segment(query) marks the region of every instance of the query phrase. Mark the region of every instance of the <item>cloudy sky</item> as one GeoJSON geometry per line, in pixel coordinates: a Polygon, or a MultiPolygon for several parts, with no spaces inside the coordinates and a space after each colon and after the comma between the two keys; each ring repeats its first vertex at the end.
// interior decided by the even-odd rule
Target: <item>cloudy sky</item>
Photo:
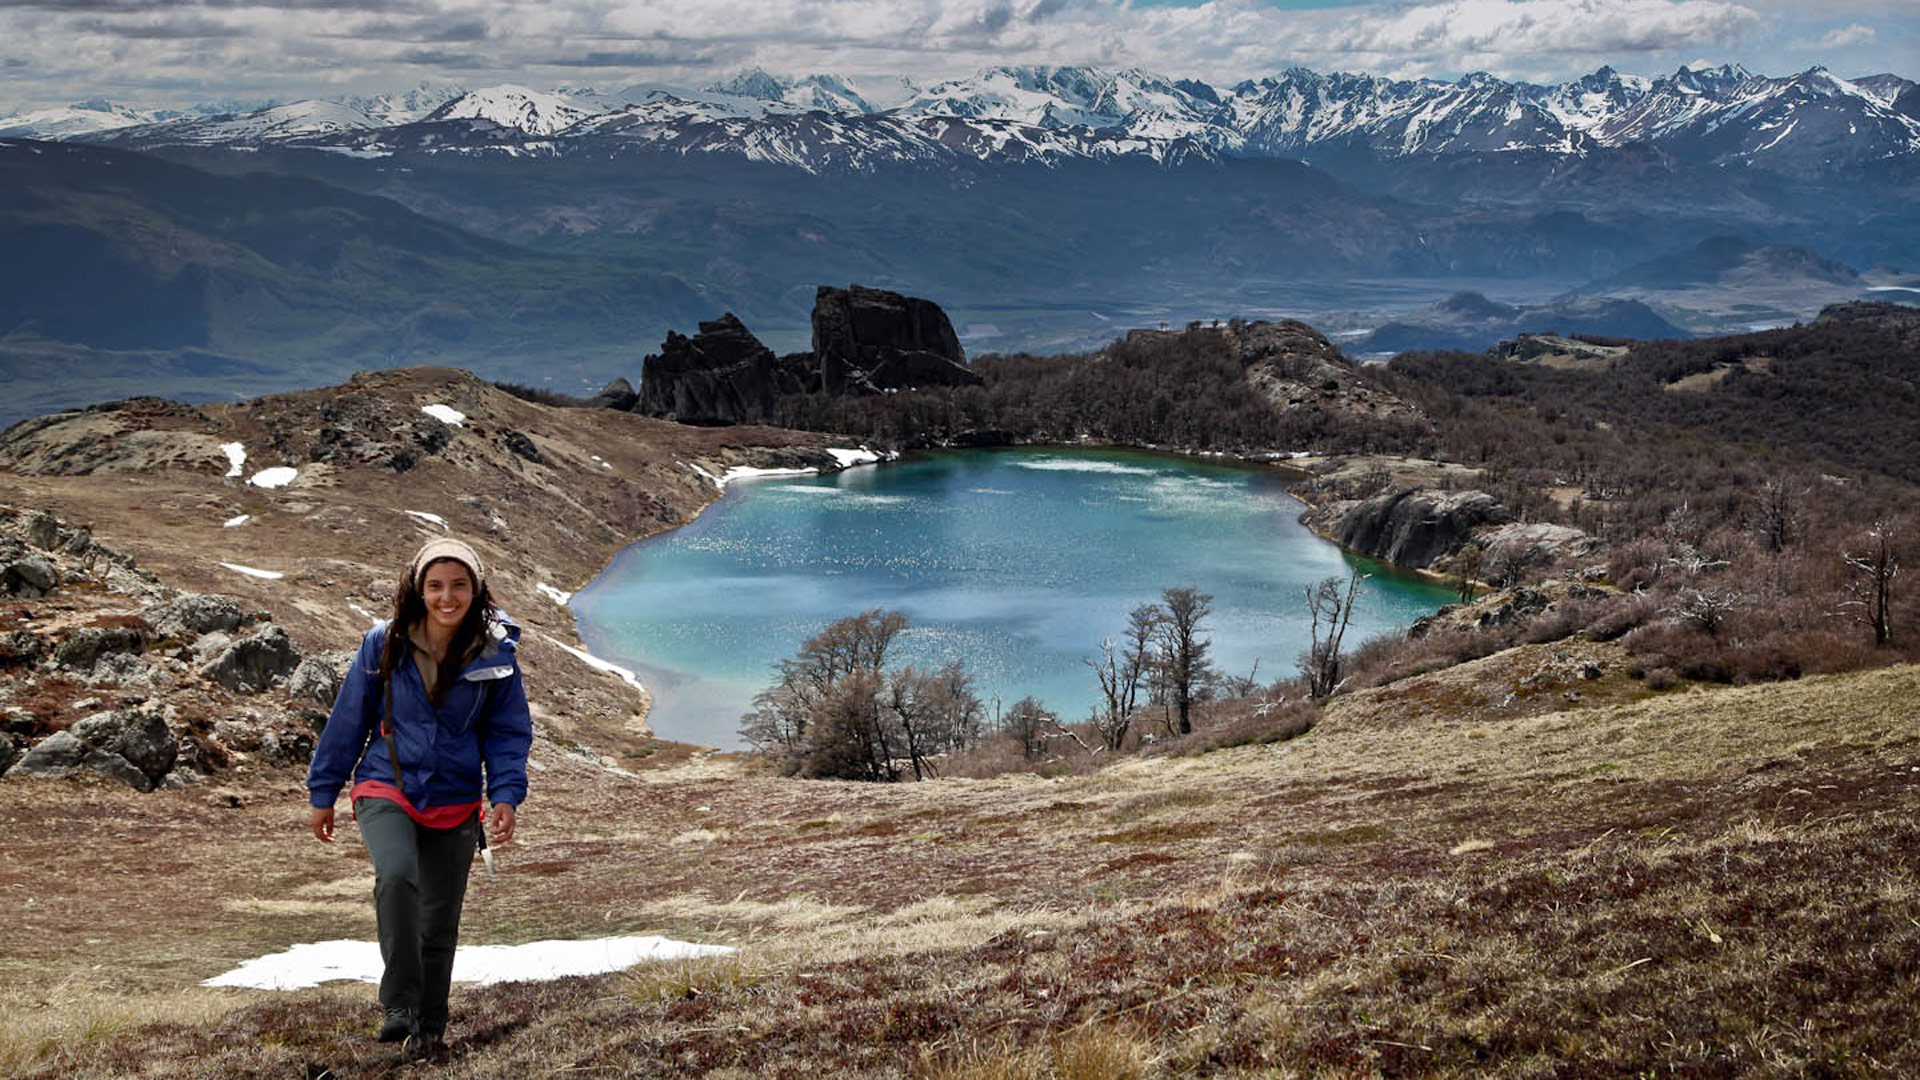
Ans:
{"type": "Polygon", "coordinates": [[[10,0],[0,0],[0,112],[98,97],[149,105],[379,93],[442,79],[477,86],[513,81],[541,88],[586,85],[612,91],[642,82],[702,86],[752,66],[779,73],[903,74],[924,83],[998,64],[1093,64],[1229,82],[1300,65],[1317,70],[1451,78],[1475,70],[1538,81],[1560,81],[1608,64],[1632,74],[1661,75],[1693,61],[1734,62],[1762,74],[1787,74],[1820,64],[1852,78],[1885,71],[1920,79],[1920,3],[1910,0],[958,0],[10,0]]]}

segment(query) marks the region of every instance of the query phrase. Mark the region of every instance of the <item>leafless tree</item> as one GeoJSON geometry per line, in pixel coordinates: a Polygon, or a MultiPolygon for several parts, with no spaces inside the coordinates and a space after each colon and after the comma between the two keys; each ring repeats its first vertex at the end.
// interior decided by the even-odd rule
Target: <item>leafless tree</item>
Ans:
{"type": "Polygon", "coordinates": [[[1021,741],[1024,759],[1031,760],[1044,753],[1049,733],[1058,720],[1057,715],[1048,710],[1034,697],[1027,696],[1014,703],[1001,722],[1001,729],[1021,741]]]}
{"type": "Polygon", "coordinates": [[[1149,673],[1159,659],[1155,643],[1167,619],[1166,611],[1157,604],[1146,604],[1131,611],[1124,639],[1117,647],[1111,639],[1102,640],[1100,657],[1083,660],[1094,670],[1100,688],[1101,700],[1092,717],[1092,722],[1107,750],[1119,750],[1125,742],[1142,690],[1146,688],[1149,673]]]}
{"type": "Polygon", "coordinates": [[[1753,517],[1754,526],[1767,550],[1776,553],[1781,552],[1798,538],[1800,520],[1800,504],[1808,493],[1804,488],[1796,489],[1793,484],[1781,477],[1771,477],[1761,483],[1755,494],[1753,517]]]}
{"type": "Polygon", "coordinates": [[[1738,594],[1733,589],[1693,589],[1676,610],[1681,617],[1705,630],[1709,636],[1717,638],[1738,606],[1739,600],[1738,594]]]}
{"type": "Polygon", "coordinates": [[[1326,577],[1304,591],[1310,618],[1311,646],[1300,658],[1300,670],[1308,682],[1310,695],[1317,700],[1330,696],[1339,686],[1341,670],[1341,644],[1356,608],[1358,585],[1368,576],[1352,569],[1344,581],[1338,576],[1326,577]]]}
{"type": "Polygon", "coordinates": [[[1191,707],[1198,690],[1208,684],[1213,670],[1208,657],[1212,641],[1202,635],[1204,621],[1211,613],[1212,595],[1200,593],[1192,586],[1163,589],[1164,618],[1159,627],[1162,657],[1172,704],[1178,715],[1177,734],[1191,733],[1191,707]]]}
{"type": "Polygon", "coordinates": [[[1883,519],[1874,522],[1866,531],[1864,549],[1858,553],[1849,551],[1843,556],[1851,574],[1847,589],[1851,598],[1843,605],[1871,627],[1876,647],[1886,646],[1892,637],[1893,585],[1899,571],[1898,547],[1900,530],[1894,522],[1883,519]]]}

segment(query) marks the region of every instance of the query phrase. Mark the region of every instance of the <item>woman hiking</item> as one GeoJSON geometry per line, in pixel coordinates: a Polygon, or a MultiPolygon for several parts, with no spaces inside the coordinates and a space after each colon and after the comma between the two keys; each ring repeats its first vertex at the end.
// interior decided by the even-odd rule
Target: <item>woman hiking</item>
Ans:
{"type": "Polygon", "coordinates": [[[336,799],[350,778],[353,813],[375,869],[374,901],[384,970],[378,995],[384,1011],[378,1038],[424,1055],[440,1050],[447,1025],[450,982],[469,870],[477,848],[512,840],[518,804],[526,797],[531,721],[515,651],[520,629],[493,605],[482,562],[470,546],[454,538],[429,541],[413,556],[396,588],[391,618],[367,632],[341,686],[314,753],[308,776],[312,833],[320,842],[333,843],[336,799]],[[482,832],[483,795],[490,808],[482,832]]]}

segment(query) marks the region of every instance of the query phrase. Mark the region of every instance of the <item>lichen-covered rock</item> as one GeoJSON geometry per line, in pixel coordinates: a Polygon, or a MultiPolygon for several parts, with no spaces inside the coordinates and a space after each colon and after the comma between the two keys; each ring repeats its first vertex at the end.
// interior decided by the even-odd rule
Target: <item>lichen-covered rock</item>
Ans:
{"type": "Polygon", "coordinates": [[[287,691],[289,698],[298,703],[311,703],[322,709],[330,709],[346,674],[347,665],[351,663],[355,654],[350,651],[332,651],[308,657],[302,660],[288,680],[287,691]]]}
{"type": "Polygon", "coordinates": [[[178,755],[178,741],[163,716],[156,712],[140,709],[130,709],[105,713],[81,720],[68,729],[95,755],[111,755],[122,759],[146,777],[145,791],[173,768],[178,755]]]}
{"type": "Polygon", "coordinates": [[[61,578],[55,566],[44,557],[29,554],[7,561],[0,565],[0,593],[30,598],[43,596],[51,592],[60,584],[61,578]]]}
{"type": "Polygon", "coordinates": [[[131,627],[109,626],[105,627],[84,627],[73,631],[70,636],[55,647],[53,657],[55,664],[62,668],[78,671],[91,671],[102,658],[112,654],[138,654],[145,648],[146,636],[141,630],[131,627]]]}
{"type": "Polygon", "coordinates": [[[25,536],[28,543],[41,550],[52,550],[58,542],[60,528],[57,519],[49,512],[41,510],[28,519],[25,528],[25,536]]]}
{"type": "Polygon", "coordinates": [[[62,731],[48,737],[32,747],[17,761],[9,772],[9,776],[58,778],[68,775],[84,758],[87,748],[71,731],[62,731]]]}
{"type": "Polygon", "coordinates": [[[270,689],[297,668],[301,657],[283,628],[269,624],[250,636],[230,644],[200,670],[201,676],[233,690],[244,693],[259,693],[270,689]]]}
{"type": "Polygon", "coordinates": [[[235,598],[221,594],[183,594],[157,606],[146,609],[142,614],[158,638],[188,640],[213,632],[232,633],[247,622],[247,614],[235,598]]]}

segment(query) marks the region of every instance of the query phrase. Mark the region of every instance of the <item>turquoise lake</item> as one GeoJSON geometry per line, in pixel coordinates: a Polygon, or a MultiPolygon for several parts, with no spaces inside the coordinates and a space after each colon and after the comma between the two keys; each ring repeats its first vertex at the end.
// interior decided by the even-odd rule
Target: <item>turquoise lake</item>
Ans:
{"type": "Polygon", "coordinates": [[[1213,594],[1213,660],[1221,671],[1267,680],[1295,674],[1296,657],[1309,645],[1303,589],[1356,566],[1371,574],[1346,644],[1408,624],[1452,598],[1446,589],[1346,554],[1302,527],[1284,473],[1167,455],[1104,450],[1004,449],[929,453],[822,477],[741,479],[689,525],[626,548],[571,604],[590,651],[635,670],[656,697],[651,726],[663,738],[736,748],[740,716],[773,678],[773,667],[832,620],[875,608],[903,611],[913,624],[897,643],[895,662],[932,666],[963,659],[989,712],[1031,694],[1069,721],[1086,717],[1097,696],[1097,683],[1082,659],[1097,656],[1102,638],[1119,638],[1131,610],[1177,585],[1213,594]]]}

